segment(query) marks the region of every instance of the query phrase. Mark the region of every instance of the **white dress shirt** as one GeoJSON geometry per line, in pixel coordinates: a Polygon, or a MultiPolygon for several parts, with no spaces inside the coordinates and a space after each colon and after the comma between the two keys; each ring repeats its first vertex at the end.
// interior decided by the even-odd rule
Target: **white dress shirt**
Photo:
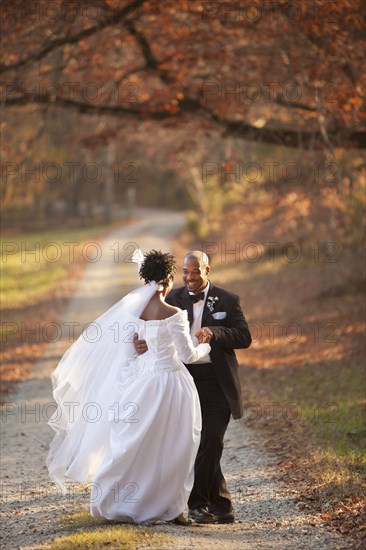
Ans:
{"type": "MultiPolygon", "coordinates": [[[[202,325],[202,316],[210,286],[209,281],[203,291],[204,293],[204,299],[197,302],[193,304],[193,322],[191,326],[190,331],[191,337],[195,346],[199,344],[198,340],[195,335],[196,332],[201,329],[202,325]]],[[[209,354],[208,354],[200,360],[195,363],[210,363],[211,361],[209,354]]]]}

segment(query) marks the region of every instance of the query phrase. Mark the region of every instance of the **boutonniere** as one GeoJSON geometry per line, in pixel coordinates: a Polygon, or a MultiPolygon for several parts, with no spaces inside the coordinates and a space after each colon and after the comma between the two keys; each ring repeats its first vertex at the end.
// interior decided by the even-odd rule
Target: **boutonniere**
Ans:
{"type": "Polygon", "coordinates": [[[206,304],[210,311],[213,312],[216,306],[216,302],[220,299],[217,296],[213,297],[214,296],[210,296],[207,298],[207,302],[206,304]]]}

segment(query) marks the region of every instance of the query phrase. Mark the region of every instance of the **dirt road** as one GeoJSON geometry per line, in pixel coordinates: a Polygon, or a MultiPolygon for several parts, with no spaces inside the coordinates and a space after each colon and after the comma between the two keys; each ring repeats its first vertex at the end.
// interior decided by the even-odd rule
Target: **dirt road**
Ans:
{"type": "MultiPolygon", "coordinates": [[[[28,548],[39,548],[55,537],[66,533],[59,521],[61,515],[76,508],[88,509],[88,493],[78,490],[72,484],[67,495],[62,498],[49,479],[45,463],[47,449],[54,434],[46,423],[53,410],[50,374],[69,345],[72,328],[76,337],[84,324],[91,321],[139,283],[135,264],[128,261],[137,244],[145,251],[154,248],[166,251],[170,249],[171,239],[183,226],[183,217],[177,213],[143,211],[143,220],[115,232],[97,246],[88,250],[89,256],[97,261],[90,261],[79,283],[77,290],[59,322],[58,340],[49,344],[42,359],[34,365],[31,377],[20,385],[17,392],[4,407],[1,426],[2,485],[3,549],[28,548]]],[[[169,533],[171,540],[163,548],[181,548],[238,550],[250,548],[283,549],[323,549],[350,548],[351,544],[323,525],[320,520],[307,514],[296,504],[295,495],[275,480],[275,458],[264,451],[259,434],[240,423],[232,421],[227,432],[223,466],[233,497],[238,521],[233,525],[195,526],[184,528],[168,525],[158,525],[158,529],[169,533]]]]}

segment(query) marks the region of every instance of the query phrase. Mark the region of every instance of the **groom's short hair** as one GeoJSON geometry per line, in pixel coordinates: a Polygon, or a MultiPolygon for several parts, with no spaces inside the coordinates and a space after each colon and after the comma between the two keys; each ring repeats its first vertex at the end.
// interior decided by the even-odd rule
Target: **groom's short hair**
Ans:
{"type": "Polygon", "coordinates": [[[206,266],[209,266],[209,258],[207,254],[205,252],[196,250],[190,252],[185,255],[184,260],[191,258],[198,260],[201,263],[206,266]]]}

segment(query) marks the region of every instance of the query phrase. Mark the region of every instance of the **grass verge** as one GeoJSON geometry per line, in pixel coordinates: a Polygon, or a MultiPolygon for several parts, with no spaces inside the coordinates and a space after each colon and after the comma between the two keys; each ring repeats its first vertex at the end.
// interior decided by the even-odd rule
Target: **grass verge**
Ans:
{"type": "Polygon", "coordinates": [[[130,221],[124,220],[111,224],[79,229],[65,229],[5,236],[1,241],[1,256],[2,274],[0,287],[2,352],[1,357],[1,379],[0,388],[3,398],[15,389],[15,384],[27,377],[34,362],[41,356],[45,344],[52,340],[52,323],[56,322],[65,305],[74,292],[77,282],[88,262],[92,261],[98,250],[96,244],[109,233],[130,221]]]}
{"type": "Polygon", "coordinates": [[[159,548],[163,544],[169,542],[169,537],[165,534],[150,528],[115,523],[100,519],[93,518],[88,512],[74,512],[76,513],[64,515],[61,519],[61,523],[67,528],[77,530],[77,532],[60,537],[47,544],[47,548],[54,550],[85,549],[97,549],[107,547],[111,549],[118,549],[122,548],[128,550],[143,547],[159,548]]]}
{"type": "Polygon", "coordinates": [[[287,366],[261,370],[245,366],[242,371],[242,381],[246,397],[245,422],[255,429],[259,429],[264,433],[268,448],[277,454],[281,478],[286,482],[297,486],[299,499],[307,507],[314,508],[326,520],[344,534],[359,537],[364,529],[366,483],[366,461],[364,452],[366,439],[364,404],[365,375],[362,357],[356,357],[345,362],[339,361],[293,368],[287,366]]]}
{"type": "Polygon", "coordinates": [[[46,293],[57,285],[64,279],[72,265],[80,262],[93,261],[93,257],[96,253],[96,248],[89,244],[107,230],[105,226],[97,226],[91,228],[53,231],[13,236],[1,240],[1,250],[2,276],[0,288],[1,310],[16,309],[39,302],[46,293]]]}

